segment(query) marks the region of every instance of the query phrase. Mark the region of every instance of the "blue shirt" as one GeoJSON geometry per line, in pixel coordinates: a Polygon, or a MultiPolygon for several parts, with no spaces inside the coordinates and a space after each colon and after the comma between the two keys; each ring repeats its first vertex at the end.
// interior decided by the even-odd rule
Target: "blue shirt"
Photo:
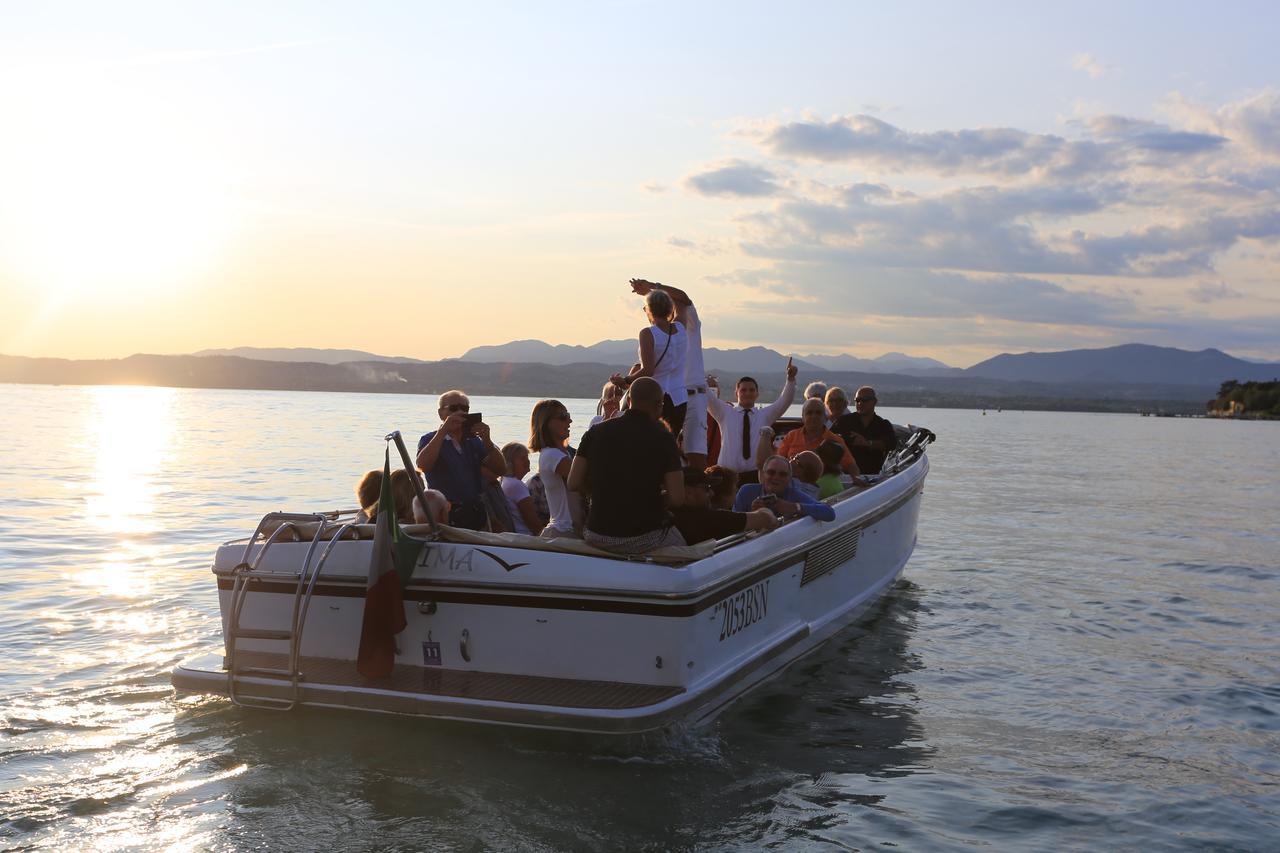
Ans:
{"type": "MultiPolygon", "coordinates": [[[[425,474],[428,487],[441,491],[454,504],[463,504],[479,499],[482,491],[480,468],[487,454],[484,442],[479,436],[464,437],[461,449],[447,437],[443,440],[437,460],[432,470],[425,474]]],[[[432,440],[437,431],[432,431],[422,436],[418,444],[418,453],[432,440]]]]}
{"type": "MultiPolygon", "coordinates": [[[[786,490],[778,498],[796,503],[803,514],[821,521],[833,521],[835,517],[834,509],[828,504],[818,501],[796,488],[793,484],[789,484],[786,490]]],[[[758,483],[742,485],[735,498],[734,510],[740,512],[750,511],[752,502],[763,494],[763,486],[758,483]]]]}

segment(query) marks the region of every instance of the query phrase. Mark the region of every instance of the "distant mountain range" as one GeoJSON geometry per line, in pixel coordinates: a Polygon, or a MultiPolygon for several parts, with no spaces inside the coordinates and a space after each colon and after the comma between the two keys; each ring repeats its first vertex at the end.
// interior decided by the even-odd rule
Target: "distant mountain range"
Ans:
{"type": "MultiPolygon", "coordinates": [[[[269,358],[207,353],[194,355],[135,355],[124,359],[78,360],[0,356],[0,382],[55,384],[138,384],[180,387],[435,394],[457,386],[474,394],[540,397],[595,397],[607,375],[632,363],[632,342],[603,342],[592,347],[555,347],[533,340],[500,347],[477,348],[483,356],[526,352],[525,357],[489,362],[466,358],[429,362],[349,350],[278,350],[241,348],[230,352],[278,356],[269,358]],[[551,364],[544,358],[548,351],[560,358],[604,359],[551,364]]],[[[818,356],[798,360],[802,382],[818,379],[850,389],[874,383],[885,406],[984,407],[1116,411],[1163,408],[1200,412],[1224,380],[1266,381],[1280,377],[1280,364],[1243,361],[1214,349],[1196,352],[1137,344],[1109,348],[997,356],[966,369],[918,366],[927,360],[894,354],[874,360],[818,356]],[[874,361],[881,371],[824,369],[823,364],[857,364],[874,361]],[[894,372],[882,372],[895,361],[913,365],[894,372]]],[[[778,393],[786,356],[764,347],[739,350],[707,350],[707,365],[727,377],[748,373],[757,377],[765,397],[778,393]]]]}
{"type": "MultiPolygon", "coordinates": [[[[805,376],[830,372],[852,372],[937,378],[963,376],[1045,383],[1106,383],[1196,386],[1212,392],[1225,378],[1265,381],[1280,375],[1280,365],[1241,360],[1213,348],[1197,352],[1140,344],[1128,344],[1115,347],[1040,353],[1002,354],[965,369],[953,368],[937,360],[890,352],[873,360],[847,355],[795,355],[794,362],[805,376]]],[[[636,342],[627,340],[602,341],[589,347],[546,344],[537,340],[522,340],[500,345],[470,348],[459,361],[487,363],[520,363],[534,361],[555,365],[594,362],[622,368],[635,360],[636,342]]],[[[709,371],[728,373],[775,373],[788,357],[782,353],[760,346],[743,349],[704,348],[704,361],[709,371]]]]}
{"type": "Polygon", "coordinates": [[[295,348],[277,348],[235,347],[237,348],[206,349],[191,354],[198,357],[213,356],[227,356],[277,362],[302,362],[326,364],[335,364],[360,361],[379,361],[397,363],[425,363],[425,360],[395,356],[383,356],[363,351],[347,349],[295,348]]]}
{"type": "Polygon", "coordinates": [[[1215,349],[1207,349],[1196,352],[1141,344],[1128,344],[1115,347],[1040,353],[1001,354],[964,370],[964,375],[1016,381],[1097,383],[1102,391],[1108,383],[1147,383],[1216,389],[1225,379],[1265,381],[1280,377],[1280,363],[1261,363],[1242,360],[1215,349]]]}
{"type": "Polygon", "coordinates": [[[926,371],[955,370],[944,363],[935,359],[924,357],[915,357],[896,352],[890,352],[873,359],[865,359],[846,354],[832,355],[813,354],[800,356],[804,361],[822,369],[836,371],[854,371],[894,373],[909,375],[926,371]]]}
{"type": "MultiPolygon", "coordinates": [[[[468,350],[457,360],[484,363],[514,363],[534,361],[555,365],[582,363],[597,363],[613,365],[620,369],[634,363],[638,344],[634,339],[624,340],[605,340],[590,346],[552,345],[539,340],[520,340],[498,345],[477,346],[468,350]]],[[[953,369],[936,359],[909,356],[901,353],[888,353],[876,359],[864,359],[845,354],[837,355],[795,355],[792,360],[802,372],[851,371],[913,375],[931,371],[953,369]]],[[[741,349],[722,349],[714,347],[703,347],[704,364],[709,371],[730,373],[762,373],[779,370],[789,356],[768,348],[757,346],[741,349]]]]}

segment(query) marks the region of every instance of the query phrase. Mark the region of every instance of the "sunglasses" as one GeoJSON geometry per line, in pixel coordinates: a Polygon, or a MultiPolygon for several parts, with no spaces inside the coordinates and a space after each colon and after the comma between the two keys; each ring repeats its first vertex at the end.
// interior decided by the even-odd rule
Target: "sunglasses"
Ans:
{"type": "Polygon", "coordinates": [[[469,404],[461,403],[457,403],[451,404],[442,407],[444,411],[452,412],[469,412],[469,404]]]}
{"type": "Polygon", "coordinates": [[[572,421],[571,416],[566,412],[553,415],[551,419],[562,420],[567,420],[572,421]]]}
{"type": "Polygon", "coordinates": [[[855,403],[868,402],[875,402],[877,398],[873,397],[859,397],[855,398],[855,403]]]}

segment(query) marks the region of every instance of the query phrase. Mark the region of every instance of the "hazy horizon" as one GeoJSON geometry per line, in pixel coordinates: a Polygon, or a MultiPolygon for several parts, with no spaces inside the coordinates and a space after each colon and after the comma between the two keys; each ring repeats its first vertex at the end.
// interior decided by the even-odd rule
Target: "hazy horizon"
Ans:
{"type": "MultiPolygon", "coordinates": [[[[419,359],[399,353],[382,353],[350,347],[322,347],[303,345],[289,347],[277,346],[253,346],[213,347],[177,352],[150,352],[141,350],[119,356],[103,357],[109,359],[145,355],[173,356],[234,354],[238,350],[250,350],[266,352],[283,350],[325,352],[350,351],[354,353],[363,353],[381,359],[412,359],[425,362],[461,360],[469,350],[478,347],[497,347],[528,342],[538,342],[551,347],[570,346],[589,348],[603,344],[622,342],[626,339],[604,339],[585,344],[545,341],[540,339],[522,338],[491,344],[475,344],[457,355],[446,355],[431,359],[419,359]]],[[[912,352],[891,351],[873,355],[853,357],[871,361],[881,361],[896,356],[908,359],[927,358],[912,352]]],[[[798,359],[836,357],[850,353],[824,353],[781,350],[782,355],[793,356],[798,359]]],[[[1243,361],[1266,365],[1280,365],[1280,361],[1247,358],[1220,347],[1205,347],[1243,361]]],[[[945,369],[963,369],[975,366],[986,359],[966,364],[942,364],[945,369]]],[[[991,355],[1062,352],[1066,350],[1039,351],[1027,350],[1022,353],[994,353],[991,355]]],[[[70,358],[58,355],[26,356],[27,357],[70,358]]],[[[1083,347],[1074,349],[1100,349],[1105,347],[1083,347]]],[[[1138,342],[1127,342],[1131,344],[1155,346],[1138,342]]],[[[728,350],[741,349],[737,347],[721,347],[728,350]]],[[[0,355],[18,355],[13,353],[0,353],[0,355]]]]}
{"type": "Polygon", "coordinates": [[[764,4],[451,8],[226,4],[205,8],[61,2],[10,10],[1,39],[0,107],[9,119],[0,147],[0,353],[90,359],[244,346],[347,348],[439,361],[480,345],[530,338],[580,345],[633,337],[644,319],[626,280],[645,276],[687,289],[701,308],[707,346],[875,357],[891,350],[968,366],[1000,353],[1095,348],[1136,341],[1280,362],[1280,81],[1270,37],[1280,14],[1272,5],[1078,4],[1069,8],[1016,10],[1000,5],[876,7],[829,3],[783,12],[764,4]]]}

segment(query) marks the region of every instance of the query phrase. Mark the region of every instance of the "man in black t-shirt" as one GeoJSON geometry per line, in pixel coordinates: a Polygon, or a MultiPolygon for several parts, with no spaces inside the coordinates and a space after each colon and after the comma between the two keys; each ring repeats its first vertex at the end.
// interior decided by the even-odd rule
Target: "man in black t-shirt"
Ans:
{"type": "Polygon", "coordinates": [[[569,472],[568,488],[590,496],[590,507],[583,538],[591,545],[619,554],[641,554],[665,546],[686,544],[672,524],[662,501],[664,487],[670,507],[678,507],[685,501],[680,455],[673,435],[657,422],[662,410],[663,390],[651,377],[640,377],[630,385],[631,408],[618,417],[597,424],[584,434],[569,472]]]}
{"type": "Polygon", "coordinates": [[[857,390],[854,399],[855,411],[841,416],[832,424],[831,431],[843,439],[854,457],[859,471],[863,474],[875,474],[880,472],[887,454],[895,448],[897,443],[896,433],[890,421],[875,414],[876,394],[871,386],[863,386],[857,390]]]}
{"type": "Polygon", "coordinates": [[[687,543],[694,544],[710,539],[719,539],[749,530],[774,530],[780,522],[771,510],[763,509],[746,512],[716,509],[711,506],[711,496],[716,486],[720,485],[720,475],[707,473],[695,468],[684,468],[685,503],[673,510],[675,524],[687,543]]]}

